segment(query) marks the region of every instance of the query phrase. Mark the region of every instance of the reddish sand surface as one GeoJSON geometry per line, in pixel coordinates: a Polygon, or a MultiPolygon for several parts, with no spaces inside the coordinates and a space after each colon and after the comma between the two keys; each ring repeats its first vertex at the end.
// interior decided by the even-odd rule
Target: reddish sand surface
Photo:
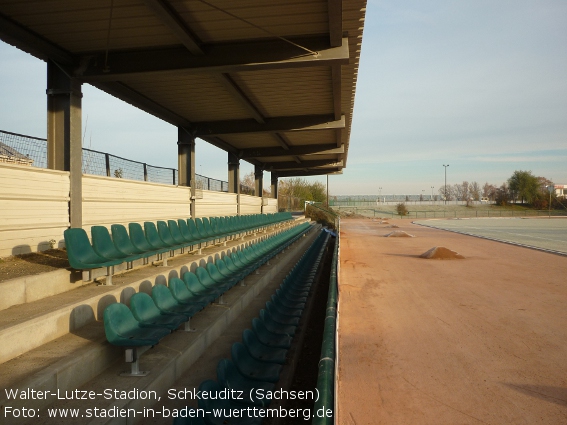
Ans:
{"type": "Polygon", "coordinates": [[[567,257],[561,256],[411,224],[408,220],[390,220],[416,238],[384,238],[390,228],[368,219],[346,219],[341,221],[339,328],[339,360],[337,406],[338,425],[395,424],[404,425],[441,424],[567,424],[567,257]],[[435,246],[444,246],[465,256],[464,260],[440,260],[419,258],[420,254],[435,246]]]}

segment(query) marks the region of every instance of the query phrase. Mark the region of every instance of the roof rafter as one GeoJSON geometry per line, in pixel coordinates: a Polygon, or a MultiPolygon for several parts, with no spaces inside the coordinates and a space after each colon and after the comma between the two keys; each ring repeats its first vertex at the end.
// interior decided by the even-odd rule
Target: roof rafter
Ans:
{"type": "Polygon", "coordinates": [[[181,18],[178,14],[168,2],[164,0],[143,0],[147,7],[151,9],[157,17],[161,19],[164,23],[176,36],[189,51],[194,55],[203,55],[204,51],[201,47],[201,42],[181,18]]]}
{"type": "Polygon", "coordinates": [[[254,148],[242,149],[239,153],[239,157],[242,159],[267,157],[288,156],[293,156],[317,154],[340,154],[344,153],[344,146],[339,147],[337,148],[335,144],[323,144],[319,145],[291,146],[289,150],[286,150],[280,147],[254,148]]]}
{"type": "Polygon", "coordinates": [[[303,115],[301,116],[293,116],[266,118],[265,123],[259,123],[253,119],[201,122],[195,122],[192,127],[198,137],[205,136],[229,134],[254,133],[304,131],[339,129],[345,127],[345,119],[344,115],[340,120],[333,120],[333,115],[303,115]]]}
{"type": "Polygon", "coordinates": [[[38,58],[46,61],[50,59],[61,65],[65,65],[70,66],[74,65],[78,62],[74,56],[64,49],[6,17],[0,14],[0,39],[38,58]]]}
{"type": "Polygon", "coordinates": [[[143,50],[111,51],[108,56],[108,69],[104,68],[104,51],[85,55],[80,59],[86,65],[76,70],[74,76],[86,82],[127,80],[127,77],[145,75],[188,75],[192,73],[224,73],[259,70],[304,67],[339,64],[348,64],[349,60],[348,38],[343,38],[341,47],[329,47],[327,39],[320,37],[306,37],[294,40],[297,44],[304,45],[317,52],[316,55],[306,54],[296,47],[280,40],[265,40],[204,46],[205,56],[194,56],[184,47],[174,47],[143,50]]]}
{"type": "Polygon", "coordinates": [[[343,29],[342,22],[343,18],[342,9],[342,0],[328,0],[329,30],[329,35],[331,46],[340,46],[340,41],[343,35],[343,29]]]}
{"type": "Polygon", "coordinates": [[[305,160],[298,164],[297,162],[293,161],[286,161],[274,163],[266,163],[266,170],[288,170],[309,168],[316,167],[320,167],[331,166],[335,167],[342,166],[342,161],[335,159],[327,159],[325,160],[305,160]]]}
{"type": "Polygon", "coordinates": [[[278,171],[278,178],[301,176],[323,175],[330,174],[342,174],[342,167],[335,167],[337,168],[332,168],[324,169],[326,168],[316,169],[298,170],[282,171],[278,171]]]}

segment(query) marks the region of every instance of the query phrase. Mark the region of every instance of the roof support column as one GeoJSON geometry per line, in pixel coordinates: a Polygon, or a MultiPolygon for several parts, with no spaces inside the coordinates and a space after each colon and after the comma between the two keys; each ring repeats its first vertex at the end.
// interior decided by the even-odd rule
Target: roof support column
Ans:
{"type": "Polygon", "coordinates": [[[70,227],[82,228],[82,99],[81,82],[71,77],[60,67],[54,62],[48,59],[47,66],[47,141],[47,161],[49,169],[68,171],[70,176],[70,190],[69,215],[70,227]]]}
{"type": "MultiPolygon", "coordinates": [[[[254,173],[255,177],[255,195],[261,197],[262,199],[263,193],[263,169],[260,165],[255,165],[254,173]]],[[[263,205],[261,205],[261,213],[263,213],[263,205]]]]}
{"type": "Polygon", "coordinates": [[[190,186],[190,216],[195,219],[196,203],[195,191],[196,187],[195,172],[195,139],[190,132],[183,127],[178,127],[178,162],[179,186],[190,186]]]}
{"type": "Polygon", "coordinates": [[[241,215],[240,208],[240,185],[239,162],[239,158],[234,154],[228,151],[228,193],[236,193],[237,203],[237,215],[241,215]]]}
{"type": "Polygon", "coordinates": [[[271,198],[277,199],[278,197],[278,177],[276,173],[272,172],[271,175],[271,198]]]}

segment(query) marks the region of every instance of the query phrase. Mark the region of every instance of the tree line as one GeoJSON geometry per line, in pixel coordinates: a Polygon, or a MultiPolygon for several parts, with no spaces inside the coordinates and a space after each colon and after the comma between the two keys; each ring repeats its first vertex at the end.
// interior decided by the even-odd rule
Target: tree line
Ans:
{"type": "MultiPolygon", "coordinates": [[[[471,182],[463,181],[462,183],[444,186],[439,187],[439,193],[440,199],[467,201],[479,201],[483,198],[500,205],[505,205],[519,202],[529,204],[533,207],[545,209],[549,204],[549,195],[548,186],[553,185],[551,181],[545,177],[533,175],[531,171],[516,170],[508,180],[499,186],[487,182],[482,185],[475,181],[471,182]]],[[[556,194],[552,193],[553,198],[556,194]]]]}

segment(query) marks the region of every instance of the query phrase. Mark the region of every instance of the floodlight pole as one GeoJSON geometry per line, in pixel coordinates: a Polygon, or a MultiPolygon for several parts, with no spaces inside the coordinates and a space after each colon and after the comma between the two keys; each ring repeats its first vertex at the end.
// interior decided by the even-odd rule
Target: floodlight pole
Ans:
{"type": "Polygon", "coordinates": [[[549,193],[549,197],[548,214],[548,218],[550,218],[551,201],[552,197],[552,192],[554,189],[554,185],[548,185],[547,188],[549,193]]]}
{"type": "Polygon", "coordinates": [[[431,186],[431,201],[433,201],[433,192],[434,186],[431,186]]]}
{"type": "Polygon", "coordinates": [[[326,180],[326,188],[327,208],[329,208],[329,176],[327,173],[326,180]]]}
{"type": "Polygon", "coordinates": [[[445,179],[444,194],[445,202],[443,203],[447,204],[447,172],[447,168],[449,165],[450,164],[445,165],[444,163],[443,165],[445,169],[445,179]]]}

